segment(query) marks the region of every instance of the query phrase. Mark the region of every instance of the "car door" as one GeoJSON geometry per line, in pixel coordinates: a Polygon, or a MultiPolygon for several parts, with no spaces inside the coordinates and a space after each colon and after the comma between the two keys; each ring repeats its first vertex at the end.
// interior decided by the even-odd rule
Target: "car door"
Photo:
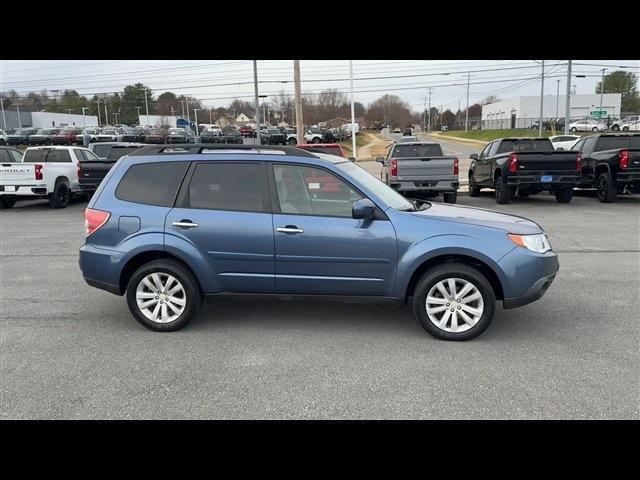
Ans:
{"type": "Polygon", "coordinates": [[[264,165],[259,162],[229,161],[200,161],[192,164],[185,178],[175,206],[166,217],[165,234],[179,237],[191,244],[196,251],[194,256],[207,264],[206,270],[212,274],[210,280],[214,291],[274,293],[274,238],[272,218],[264,165]]]}
{"type": "Polygon", "coordinates": [[[352,214],[353,202],[365,197],[342,178],[324,168],[282,163],[271,165],[270,169],[275,239],[275,293],[370,295],[388,295],[392,293],[397,255],[396,235],[392,224],[380,210],[378,219],[373,220],[353,219],[352,214]]]}
{"type": "Polygon", "coordinates": [[[476,163],[476,167],[475,171],[476,177],[476,182],[480,184],[485,184],[489,183],[490,177],[490,166],[488,160],[490,151],[493,146],[496,142],[491,142],[484,148],[480,154],[476,163]]]}

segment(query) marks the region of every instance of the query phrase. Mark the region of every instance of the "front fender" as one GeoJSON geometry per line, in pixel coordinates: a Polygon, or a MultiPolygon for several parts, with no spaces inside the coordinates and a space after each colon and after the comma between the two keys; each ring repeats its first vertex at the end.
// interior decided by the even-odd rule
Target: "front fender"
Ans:
{"type": "Polygon", "coordinates": [[[498,263],[506,254],[513,250],[516,246],[505,245],[501,242],[487,242],[474,237],[458,234],[447,234],[427,238],[409,247],[403,255],[399,258],[394,296],[403,298],[413,274],[426,262],[439,256],[450,255],[461,255],[470,257],[483,263],[493,270],[503,286],[507,281],[507,277],[498,263]]]}

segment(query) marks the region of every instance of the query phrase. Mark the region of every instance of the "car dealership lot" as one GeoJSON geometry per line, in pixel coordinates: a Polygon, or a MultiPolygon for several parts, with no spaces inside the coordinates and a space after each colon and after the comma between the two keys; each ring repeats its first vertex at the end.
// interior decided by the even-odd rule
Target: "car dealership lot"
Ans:
{"type": "Polygon", "coordinates": [[[245,296],[211,297],[200,315],[181,331],[168,334],[151,333],[133,320],[123,299],[85,285],[78,267],[78,249],[83,242],[83,210],[87,202],[77,200],[64,210],[50,210],[46,201],[19,201],[12,210],[0,210],[0,391],[0,418],[473,418],[640,418],[638,287],[640,279],[640,197],[620,197],[615,204],[601,204],[592,192],[576,192],[571,204],[557,204],[553,195],[539,195],[497,206],[489,190],[477,198],[458,196],[458,204],[482,207],[528,217],[542,225],[559,255],[561,270],[543,299],[516,310],[498,310],[492,326],[480,337],[467,343],[442,342],[428,335],[416,322],[409,308],[400,303],[377,300],[245,296]]]}

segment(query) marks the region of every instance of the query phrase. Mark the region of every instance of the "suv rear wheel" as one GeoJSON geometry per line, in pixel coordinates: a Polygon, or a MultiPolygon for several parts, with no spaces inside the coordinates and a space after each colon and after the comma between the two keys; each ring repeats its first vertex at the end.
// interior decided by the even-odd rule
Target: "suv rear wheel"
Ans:
{"type": "Polygon", "coordinates": [[[203,302],[203,298],[196,280],[189,270],[177,261],[169,259],[160,259],[149,262],[137,269],[131,277],[128,284],[126,294],[128,307],[137,321],[150,330],[166,332],[178,330],[188,323],[199,311],[203,302]]]}
{"type": "Polygon", "coordinates": [[[481,334],[489,325],[492,321],[496,302],[494,291],[484,275],[474,268],[462,263],[447,263],[435,267],[427,271],[416,285],[413,296],[413,306],[414,314],[424,329],[434,337],[444,340],[461,341],[471,339],[481,334]]]}

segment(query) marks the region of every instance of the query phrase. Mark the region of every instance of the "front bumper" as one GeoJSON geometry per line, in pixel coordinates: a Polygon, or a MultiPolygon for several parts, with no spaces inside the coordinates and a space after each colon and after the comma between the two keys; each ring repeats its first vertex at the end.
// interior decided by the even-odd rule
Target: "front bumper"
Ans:
{"type": "Polygon", "coordinates": [[[558,255],[551,251],[542,254],[534,252],[522,247],[515,247],[512,251],[503,257],[498,263],[505,275],[507,280],[503,284],[504,297],[502,306],[506,309],[514,308],[528,304],[542,297],[555,278],[559,269],[558,255]]]}

